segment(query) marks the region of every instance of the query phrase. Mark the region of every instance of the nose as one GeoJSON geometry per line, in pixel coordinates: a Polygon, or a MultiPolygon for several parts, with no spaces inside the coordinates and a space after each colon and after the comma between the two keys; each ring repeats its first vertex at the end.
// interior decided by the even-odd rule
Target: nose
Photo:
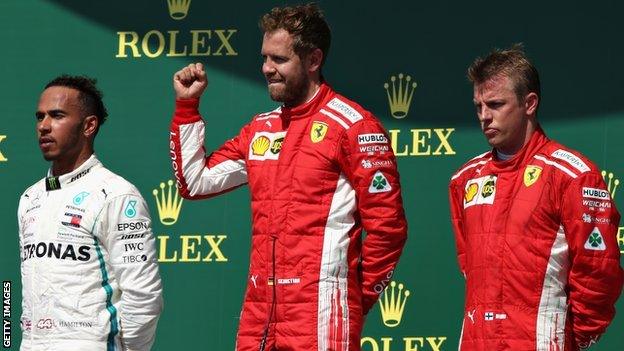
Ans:
{"type": "Polygon", "coordinates": [[[37,131],[41,134],[46,134],[50,132],[51,128],[51,118],[47,115],[45,115],[42,119],[37,122],[37,131]]]}
{"type": "Polygon", "coordinates": [[[491,121],[492,119],[492,114],[491,110],[486,107],[488,106],[482,106],[481,108],[477,113],[479,121],[482,122],[491,121]]]}
{"type": "Polygon", "coordinates": [[[266,59],[263,63],[262,68],[262,72],[265,76],[272,75],[276,71],[274,66],[270,59],[266,59]]]}

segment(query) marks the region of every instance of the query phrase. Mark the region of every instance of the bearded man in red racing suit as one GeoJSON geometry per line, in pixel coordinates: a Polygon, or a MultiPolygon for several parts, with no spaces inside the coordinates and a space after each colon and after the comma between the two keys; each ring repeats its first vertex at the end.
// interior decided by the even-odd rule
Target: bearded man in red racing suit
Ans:
{"type": "Polygon", "coordinates": [[[460,350],[533,350],[544,351],[585,349],[597,341],[615,316],[614,305],[622,289],[623,277],[616,234],[620,217],[598,167],[581,154],[547,138],[535,118],[540,93],[538,73],[518,46],[509,50],[493,52],[485,58],[476,60],[469,70],[469,78],[474,84],[474,101],[483,131],[493,150],[470,160],[452,178],[450,185],[450,204],[460,267],[466,279],[466,297],[460,350]]]}
{"type": "Polygon", "coordinates": [[[320,76],[320,68],[329,46],[329,30],[316,5],[272,9],[263,19],[263,69],[272,99],[285,103],[278,109],[257,115],[234,137],[207,157],[203,147],[205,125],[198,111],[199,99],[208,82],[202,64],[192,64],[175,74],[176,108],[171,127],[171,155],[178,186],[183,198],[200,199],[218,195],[249,183],[252,204],[252,232],[249,276],[237,338],[236,350],[359,350],[363,319],[391,278],[406,239],[407,227],[403,209],[396,162],[386,133],[377,119],[359,105],[336,93],[320,76]],[[326,32],[326,43],[308,39],[317,36],[326,32]],[[303,51],[297,43],[307,43],[311,49],[303,51]],[[361,239],[363,230],[367,232],[365,240],[361,239]]]}

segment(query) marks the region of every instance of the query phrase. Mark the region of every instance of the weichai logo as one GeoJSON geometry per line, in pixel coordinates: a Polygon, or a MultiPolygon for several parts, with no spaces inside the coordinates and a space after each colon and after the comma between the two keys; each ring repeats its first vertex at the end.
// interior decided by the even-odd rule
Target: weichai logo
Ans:
{"type": "MultiPolygon", "coordinates": [[[[117,52],[115,57],[121,59],[139,59],[145,57],[152,59],[163,57],[229,57],[238,55],[235,40],[239,30],[235,28],[207,28],[184,30],[155,28],[146,31],[122,30],[117,32],[117,52]]],[[[160,3],[167,8],[170,16],[174,21],[180,21],[187,18],[190,13],[191,0],[167,0],[160,3]]]]}
{"type": "Polygon", "coordinates": [[[160,222],[166,229],[170,233],[156,235],[158,243],[158,261],[161,263],[188,263],[192,262],[215,263],[223,263],[228,261],[223,246],[227,239],[227,235],[217,234],[192,234],[170,235],[171,232],[175,230],[175,224],[179,222],[182,210],[183,199],[179,196],[179,190],[174,186],[175,182],[172,180],[160,183],[159,187],[153,190],[154,198],[157,206],[160,222]]]}

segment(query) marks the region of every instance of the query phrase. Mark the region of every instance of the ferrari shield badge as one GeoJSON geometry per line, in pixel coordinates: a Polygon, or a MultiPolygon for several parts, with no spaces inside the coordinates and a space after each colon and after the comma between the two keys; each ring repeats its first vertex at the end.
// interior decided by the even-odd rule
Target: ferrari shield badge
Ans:
{"type": "Polygon", "coordinates": [[[528,165],[525,170],[524,175],[524,183],[526,187],[530,187],[532,185],[538,180],[540,176],[542,171],[542,167],[532,165],[528,165]]]}
{"type": "Polygon", "coordinates": [[[311,140],[313,143],[317,143],[323,140],[328,130],[328,126],[325,122],[314,121],[312,125],[312,127],[310,131],[310,136],[311,140]]]}

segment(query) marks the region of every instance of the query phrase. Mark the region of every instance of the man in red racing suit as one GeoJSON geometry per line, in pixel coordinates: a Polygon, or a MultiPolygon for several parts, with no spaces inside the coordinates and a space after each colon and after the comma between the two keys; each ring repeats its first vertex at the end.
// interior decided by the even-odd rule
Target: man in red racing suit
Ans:
{"type": "MultiPolygon", "coordinates": [[[[204,149],[204,123],[198,111],[200,94],[185,94],[197,86],[205,89],[206,77],[201,64],[192,64],[176,74],[174,81],[177,96],[175,113],[171,126],[171,156],[180,193],[186,199],[200,199],[218,195],[248,183],[252,202],[252,240],[248,281],[237,338],[237,350],[360,350],[360,337],[364,316],[374,304],[390,280],[406,239],[407,227],[403,209],[396,162],[386,133],[377,119],[357,104],[338,94],[318,76],[311,78],[308,94],[298,102],[283,97],[284,105],[273,111],[256,115],[235,137],[207,156],[204,149]],[[367,234],[362,243],[363,229],[367,234]]],[[[263,44],[264,71],[272,98],[279,101],[281,84],[288,86],[289,70],[279,65],[286,60],[306,59],[290,50],[293,35],[279,29],[266,31],[263,44]],[[286,39],[287,46],[271,46],[276,39],[286,39]]],[[[296,9],[308,11],[315,6],[307,5],[296,9]]]]}
{"type": "Polygon", "coordinates": [[[478,59],[468,73],[475,86],[475,104],[484,133],[494,149],[469,161],[452,178],[450,185],[450,205],[460,268],[466,279],[466,297],[460,350],[540,350],[544,351],[585,349],[596,341],[614,318],[614,304],[621,292],[623,277],[616,234],[620,217],[598,167],[579,153],[548,139],[535,120],[539,87],[527,87],[521,101],[513,87],[516,74],[499,67],[511,62],[517,67],[528,64],[524,54],[518,48],[505,51],[496,51],[484,59],[478,59]],[[512,141],[519,133],[522,137],[517,144],[512,141]]]}

